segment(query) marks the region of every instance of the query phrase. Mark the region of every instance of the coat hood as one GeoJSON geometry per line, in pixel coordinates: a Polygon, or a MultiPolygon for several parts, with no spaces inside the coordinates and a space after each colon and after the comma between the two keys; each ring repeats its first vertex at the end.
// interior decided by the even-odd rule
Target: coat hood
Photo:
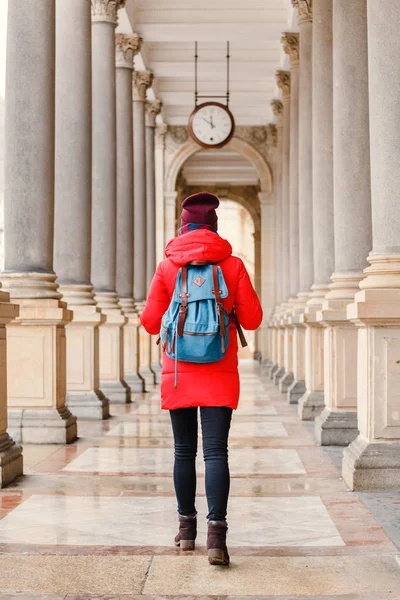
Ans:
{"type": "Polygon", "coordinates": [[[189,262],[197,260],[215,262],[219,262],[231,256],[232,252],[232,248],[229,242],[221,237],[216,233],[206,229],[199,229],[187,233],[172,239],[167,245],[165,252],[166,257],[179,266],[183,266],[189,262]]]}

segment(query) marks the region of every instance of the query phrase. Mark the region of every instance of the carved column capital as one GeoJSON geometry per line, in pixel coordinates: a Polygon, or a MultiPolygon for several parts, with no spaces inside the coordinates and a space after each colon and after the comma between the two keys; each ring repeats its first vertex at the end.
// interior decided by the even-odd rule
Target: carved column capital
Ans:
{"type": "Polygon", "coordinates": [[[312,22],[312,0],[292,0],[293,6],[298,7],[298,19],[300,24],[308,22],[312,22]]]}
{"type": "Polygon", "coordinates": [[[118,22],[118,10],[124,7],[126,0],[91,0],[91,4],[92,22],[108,22],[113,24],[116,26],[118,22]]]}
{"type": "Polygon", "coordinates": [[[133,69],[133,57],[140,52],[143,39],[137,34],[128,35],[128,34],[115,34],[116,60],[116,67],[128,68],[133,69]]]}
{"type": "Polygon", "coordinates": [[[133,101],[140,101],[145,102],[146,98],[147,89],[152,86],[153,78],[153,74],[149,71],[134,71],[132,75],[132,83],[133,97],[133,101]]]}
{"type": "Polygon", "coordinates": [[[299,34],[292,32],[284,32],[282,36],[281,40],[285,53],[289,55],[290,59],[291,66],[297,66],[299,63],[299,34]]]}
{"type": "Polygon", "coordinates": [[[276,73],[276,81],[279,88],[281,89],[283,96],[284,99],[288,99],[290,96],[290,72],[282,70],[278,70],[276,73]]]}
{"type": "Polygon", "coordinates": [[[162,104],[160,100],[157,99],[153,101],[147,101],[145,106],[146,110],[145,116],[146,120],[146,126],[151,127],[156,127],[156,119],[157,115],[161,112],[162,104]]]}

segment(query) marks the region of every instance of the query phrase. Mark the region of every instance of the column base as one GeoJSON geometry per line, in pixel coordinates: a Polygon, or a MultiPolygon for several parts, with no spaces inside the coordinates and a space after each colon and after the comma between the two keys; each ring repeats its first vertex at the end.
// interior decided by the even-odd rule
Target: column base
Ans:
{"type": "Polygon", "coordinates": [[[276,386],[278,386],[281,379],[284,377],[285,373],[285,370],[282,366],[275,371],[273,378],[273,381],[276,386]]]}
{"type": "Polygon", "coordinates": [[[99,389],[98,391],[80,392],[67,392],[67,405],[72,411],[75,416],[80,419],[88,419],[103,420],[108,419],[110,415],[109,408],[109,400],[99,389]]]}
{"type": "Polygon", "coordinates": [[[324,400],[324,392],[316,392],[306,391],[306,393],[299,399],[298,404],[298,416],[304,421],[313,421],[315,417],[319,415],[325,407],[324,400]]]}
{"type": "Polygon", "coordinates": [[[151,366],[151,370],[154,374],[155,382],[157,385],[161,383],[161,379],[162,369],[160,364],[156,363],[152,363],[151,366]]]}
{"type": "Polygon", "coordinates": [[[288,388],[287,393],[287,397],[289,404],[298,404],[300,398],[304,395],[306,391],[305,382],[303,381],[293,381],[292,385],[288,388]]]}
{"type": "Polygon", "coordinates": [[[77,419],[71,413],[66,406],[61,409],[11,409],[8,413],[8,419],[9,425],[8,430],[11,436],[17,443],[40,444],[69,444],[73,442],[77,439],[77,419]]]}
{"type": "Polygon", "coordinates": [[[144,393],[145,391],[145,384],[143,379],[137,374],[130,374],[126,376],[125,375],[124,381],[125,380],[131,391],[131,393],[144,393]]]}
{"type": "Polygon", "coordinates": [[[131,390],[125,381],[123,376],[124,366],[124,334],[122,330],[128,319],[121,312],[120,308],[104,308],[103,311],[106,315],[107,319],[105,323],[99,328],[100,338],[100,391],[113,403],[131,403],[131,390]]]}
{"type": "Polygon", "coordinates": [[[260,376],[263,377],[269,377],[274,364],[271,359],[262,359],[260,363],[260,376]]]}
{"type": "Polygon", "coordinates": [[[293,383],[294,379],[293,373],[290,372],[288,373],[285,372],[284,376],[280,379],[278,387],[280,392],[284,394],[286,394],[289,388],[293,383]]]}
{"type": "Polygon", "coordinates": [[[269,378],[272,380],[274,380],[274,377],[276,373],[279,369],[279,367],[278,363],[274,363],[271,368],[270,371],[269,378]]]}
{"type": "Polygon", "coordinates": [[[357,422],[357,412],[347,411],[332,411],[326,407],[315,419],[315,437],[318,444],[322,446],[347,446],[356,439],[359,434],[357,422]]]}
{"type": "Polygon", "coordinates": [[[155,385],[156,381],[155,374],[150,367],[151,366],[144,366],[140,368],[139,373],[140,377],[144,380],[145,390],[148,386],[152,386],[155,385]]]}
{"type": "Polygon", "coordinates": [[[100,389],[101,393],[107,397],[111,403],[122,404],[126,404],[131,402],[131,389],[124,380],[120,380],[110,381],[100,381],[100,389]]]}
{"type": "Polygon", "coordinates": [[[8,433],[3,433],[0,437],[0,488],[4,487],[15,480],[18,477],[23,474],[23,464],[22,447],[14,442],[14,440],[10,437],[8,433]]]}
{"type": "Polygon", "coordinates": [[[138,371],[139,367],[138,346],[138,329],[140,324],[139,317],[137,312],[133,312],[125,315],[128,320],[127,324],[123,327],[124,347],[124,380],[130,388],[132,393],[143,393],[145,390],[145,385],[143,380],[138,371]]]}
{"type": "Polygon", "coordinates": [[[353,491],[372,490],[384,490],[399,489],[400,485],[400,442],[369,442],[365,437],[360,434],[344,451],[343,455],[342,470],[342,476],[349,489],[353,491]]]}

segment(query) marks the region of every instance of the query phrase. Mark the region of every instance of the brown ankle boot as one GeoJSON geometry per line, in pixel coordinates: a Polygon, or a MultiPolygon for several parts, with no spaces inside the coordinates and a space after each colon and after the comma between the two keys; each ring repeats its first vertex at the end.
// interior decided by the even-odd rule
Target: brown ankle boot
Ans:
{"type": "Polygon", "coordinates": [[[207,545],[208,555],[208,560],[210,564],[215,565],[228,566],[230,559],[227,548],[226,542],[226,538],[228,526],[226,521],[208,521],[208,528],[207,545]]]}
{"type": "Polygon", "coordinates": [[[185,515],[178,515],[179,519],[179,531],[175,539],[175,545],[180,547],[184,551],[195,550],[195,541],[197,534],[197,513],[195,513],[187,516],[185,515]]]}

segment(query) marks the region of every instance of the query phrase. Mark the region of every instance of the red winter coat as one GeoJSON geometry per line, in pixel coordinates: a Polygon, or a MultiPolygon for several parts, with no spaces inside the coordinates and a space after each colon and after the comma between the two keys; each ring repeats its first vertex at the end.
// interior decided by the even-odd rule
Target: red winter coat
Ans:
{"type": "MultiPolygon", "coordinates": [[[[231,245],[217,234],[207,229],[198,229],[177,237],[170,241],[165,252],[167,258],[160,263],[151,284],[145,308],[141,316],[141,321],[147,332],[154,335],[159,333],[162,318],[168,307],[173,294],[176,277],[180,267],[194,260],[210,261],[217,264],[221,267],[229,293],[222,302],[229,314],[234,306],[240,323],[244,329],[253,330],[258,328],[262,320],[262,309],[242,260],[232,255],[231,245]]],[[[179,375],[178,386],[174,389],[174,361],[163,352],[163,363],[161,389],[162,408],[171,410],[196,406],[226,406],[236,410],[239,398],[238,347],[236,327],[231,322],[230,329],[230,343],[224,358],[218,362],[205,364],[178,362],[179,375]]]]}

